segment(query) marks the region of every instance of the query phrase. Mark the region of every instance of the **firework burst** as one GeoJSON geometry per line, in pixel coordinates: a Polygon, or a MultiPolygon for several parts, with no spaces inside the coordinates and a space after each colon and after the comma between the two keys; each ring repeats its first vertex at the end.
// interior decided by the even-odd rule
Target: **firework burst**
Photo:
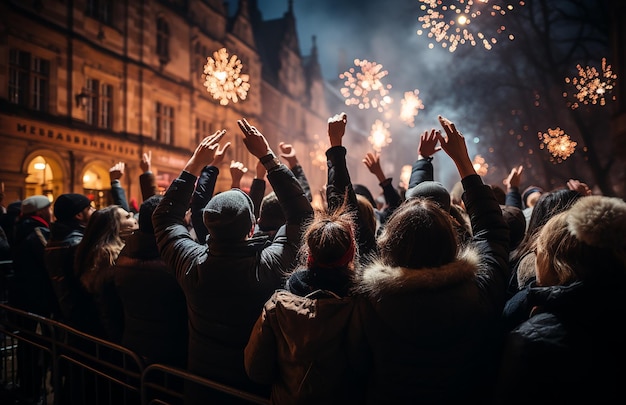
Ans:
{"type": "Polygon", "coordinates": [[[414,127],[414,119],[418,114],[420,109],[424,109],[424,105],[422,101],[419,97],[419,91],[417,89],[411,92],[405,92],[404,97],[401,101],[400,119],[410,127],[414,127]]]}
{"type": "Polygon", "coordinates": [[[392,142],[391,136],[388,123],[384,123],[380,120],[376,120],[371,129],[370,135],[368,138],[368,140],[376,152],[380,152],[384,146],[385,147],[392,142]]]}
{"type": "MultiPolygon", "coordinates": [[[[578,77],[566,78],[565,82],[574,85],[577,91],[574,95],[577,101],[571,103],[570,107],[575,110],[582,104],[598,104],[602,106],[606,105],[606,98],[611,92],[614,87],[617,78],[617,74],[613,73],[611,69],[611,65],[607,65],[606,58],[602,58],[602,62],[601,73],[594,67],[588,66],[584,68],[580,65],[576,66],[578,73],[578,77]]],[[[567,98],[567,93],[562,94],[567,98]]],[[[611,98],[615,101],[615,95],[611,98]]]]}
{"type": "Polygon", "coordinates": [[[328,148],[328,146],[325,142],[321,140],[317,134],[314,134],[314,140],[313,149],[309,153],[313,166],[317,167],[321,170],[326,170],[327,166],[327,160],[325,152],[328,148]]]}
{"type": "MultiPolygon", "coordinates": [[[[441,44],[442,48],[446,48],[452,53],[461,45],[475,46],[479,44],[489,51],[498,41],[498,38],[506,34],[506,27],[501,22],[499,18],[504,16],[508,12],[514,9],[512,5],[489,4],[489,0],[419,0],[422,4],[420,8],[423,14],[418,17],[422,29],[417,30],[417,35],[423,35],[425,31],[428,37],[441,44]]],[[[520,6],[524,6],[524,1],[517,1],[520,6]]],[[[432,49],[435,45],[431,42],[428,46],[432,49]]],[[[514,36],[509,34],[508,39],[513,40],[514,36]]]]}
{"type": "Polygon", "coordinates": [[[236,104],[239,100],[245,100],[250,87],[249,81],[249,75],[241,73],[243,65],[236,55],[230,56],[224,47],[213,53],[213,57],[207,57],[207,62],[204,67],[204,85],[213,98],[219,101],[221,105],[226,105],[231,101],[236,104]]]}
{"type": "Polygon", "coordinates": [[[339,75],[339,78],[344,80],[344,86],[341,90],[342,97],[345,97],[345,105],[356,105],[360,109],[367,109],[372,108],[382,112],[386,110],[392,101],[389,93],[392,86],[388,84],[386,85],[381,81],[388,73],[381,64],[365,60],[355,59],[354,61],[355,67],[350,68],[349,70],[339,75]]]}
{"type": "Polygon", "coordinates": [[[477,174],[481,176],[485,176],[488,172],[489,166],[485,159],[480,155],[476,155],[472,163],[473,166],[477,174]]]}
{"type": "Polygon", "coordinates": [[[577,143],[570,138],[561,128],[558,127],[554,129],[549,128],[546,133],[538,132],[538,137],[542,142],[540,145],[540,149],[547,148],[553,158],[551,160],[556,160],[556,162],[560,163],[565,160],[573,154],[577,145],[577,143]]]}

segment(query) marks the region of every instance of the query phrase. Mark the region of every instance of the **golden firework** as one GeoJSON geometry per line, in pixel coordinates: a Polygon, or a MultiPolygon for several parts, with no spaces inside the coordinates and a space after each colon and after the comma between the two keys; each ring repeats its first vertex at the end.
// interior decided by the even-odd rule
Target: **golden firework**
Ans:
{"type": "Polygon", "coordinates": [[[538,132],[538,137],[542,142],[540,145],[540,149],[547,148],[553,158],[550,160],[555,160],[559,163],[565,160],[573,154],[577,145],[577,143],[570,138],[561,128],[558,127],[554,129],[549,128],[546,133],[538,132]]]}
{"type": "MultiPolygon", "coordinates": [[[[578,92],[574,94],[576,101],[569,106],[573,109],[579,108],[580,104],[598,104],[602,106],[606,105],[606,98],[611,92],[616,82],[617,74],[613,73],[611,69],[611,65],[607,65],[606,58],[602,58],[602,62],[601,73],[594,67],[587,66],[584,69],[579,63],[576,67],[578,71],[578,77],[566,78],[564,82],[573,84],[578,92]]],[[[567,98],[567,92],[563,95],[567,98]]],[[[615,101],[615,95],[611,98],[615,101]]]]}
{"type": "Polygon", "coordinates": [[[205,86],[214,99],[219,100],[221,105],[226,105],[231,101],[236,104],[239,100],[245,100],[250,87],[249,81],[249,75],[241,73],[243,65],[236,55],[230,55],[224,47],[213,53],[213,57],[207,57],[207,62],[204,67],[204,72],[203,77],[205,86]]]}
{"type": "Polygon", "coordinates": [[[389,126],[389,123],[384,123],[380,120],[376,120],[371,129],[370,135],[368,138],[368,140],[376,152],[380,152],[384,146],[385,147],[392,142],[390,131],[388,130],[389,126]]]}
{"type": "MultiPolygon", "coordinates": [[[[480,43],[486,50],[490,50],[498,42],[498,38],[506,33],[506,26],[502,24],[498,17],[503,17],[508,12],[514,9],[512,5],[489,4],[489,0],[418,0],[423,3],[420,7],[422,14],[417,18],[422,25],[416,34],[423,35],[425,31],[428,37],[433,39],[443,47],[453,52],[461,45],[475,46],[480,43]]],[[[524,1],[517,1],[520,6],[524,6],[524,1]]],[[[514,36],[509,34],[508,39],[513,40],[514,36]]],[[[434,44],[430,43],[429,48],[434,48],[434,44]]]]}
{"type": "Polygon", "coordinates": [[[377,63],[366,60],[354,59],[355,66],[345,72],[340,74],[339,77],[344,80],[344,86],[340,91],[345,100],[345,105],[356,105],[360,109],[367,109],[372,108],[382,112],[386,110],[393,99],[389,95],[392,85],[386,85],[381,81],[389,72],[384,70],[382,65],[377,63]]]}
{"type": "Polygon", "coordinates": [[[328,148],[328,146],[324,141],[320,140],[318,134],[314,134],[314,140],[313,149],[309,153],[313,166],[317,167],[321,170],[326,170],[327,166],[327,159],[325,153],[328,148]]]}
{"type": "Polygon", "coordinates": [[[417,89],[411,92],[405,92],[404,97],[401,101],[401,106],[400,119],[404,122],[410,127],[414,127],[414,119],[418,114],[420,109],[424,109],[424,105],[422,101],[419,97],[419,91],[417,89]]]}
{"type": "Polygon", "coordinates": [[[486,162],[486,160],[480,155],[476,155],[472,163],[473,166],[477,174],[481,176],[485,176],[488,172],[489,166],[486,162]]]}

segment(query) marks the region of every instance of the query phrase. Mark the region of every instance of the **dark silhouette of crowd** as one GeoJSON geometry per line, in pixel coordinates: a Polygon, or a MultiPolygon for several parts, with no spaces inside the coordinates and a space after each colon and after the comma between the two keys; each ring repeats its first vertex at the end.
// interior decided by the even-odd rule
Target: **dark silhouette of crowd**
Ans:
{"type": "MultiPolygon", "coordinates": [[[[263,134],[245,119],[237,121],[246,150],[258,160],[249,191],[240,187],[249,170],[241,161],[224,162],[232,142],[224,142],[226,130],[219,130],[201,141],[178,177],[161,196],[157,190],[149,152],[142,155],[140,180],[143,203],[132,213],[120,181],[126,167],[122,161],[110,168],[112,205],[96,210],[87,196],[68,192],[53,200],[38,194],[10,204],[1,217],[0,250],[3,260],[13,260],[9,303],[17,308],[66,323],[79,330],[123,346],[140,355],[147,364],[165,364],[268,399],[274,404],[553,403],[614,403],[623,401],[621,367],[626,360],[626,334],[618,323],[626,316],[626,202],[619,198],[594,195],[588,185],[574,178],[555,190],[524,181],[523,166],[514,167],[501,185],[484,183],[469,158],[465,138],[453,122],[439,115],[438,126],[420,134],[407,189],[399,189],[382,170],[380,153],[367,153],[361,161],[381,186],[377,193],[351,181],[344,138],[350,134],[347,115],[343,112],[328,119],[327,179],[321,205],[314,205],[309,183],[292,144],[280,142],[276,154],[263,134]],[[451,191],[433,177],[442,150],[455,165],[460,179],[451,191]],[[231,189],[215,193],[221,167],[230,169],[231,189]]],[[[35,360],[27,347],[18,350],[19,389],[36,401],[41,392],[41,375],[24,372],[35,360]]],[[[240,403],[234,397],[194,385],[181,386],[187,404],[240,403]]],[[[65,379],[71,396],[71,374],[65,379]]],[[[37,329],[34,321],[26,328],[37,329]]]]}

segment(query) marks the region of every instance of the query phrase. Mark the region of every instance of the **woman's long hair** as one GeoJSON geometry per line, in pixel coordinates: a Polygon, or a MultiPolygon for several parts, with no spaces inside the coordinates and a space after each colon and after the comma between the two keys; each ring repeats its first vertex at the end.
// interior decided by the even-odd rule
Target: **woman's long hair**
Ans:
{"type": "Polygon", "coordinates": [[[113,265],[124,245],[124,243],[120,236],[120,231],[122,218],[120,212],[121,207],[117,205],[112,205],[96,211],[92,215],[87,225],[83,238],[77,248],[74,266],[75,275],[80,278],[82,283],[88,291],[93,292],[95,285],[95,273],[102,269],[113,265]]]}
{"type": "Polygon", "coordinates": [[[412,268],[439,267],[455,260],[458,252],[458,238],[450,214],[442,210],[437,203],[429,199],[413,198],[406,201],[392,214],[378,239],[379,254],[382,261],[385,265],[412,268]]]}

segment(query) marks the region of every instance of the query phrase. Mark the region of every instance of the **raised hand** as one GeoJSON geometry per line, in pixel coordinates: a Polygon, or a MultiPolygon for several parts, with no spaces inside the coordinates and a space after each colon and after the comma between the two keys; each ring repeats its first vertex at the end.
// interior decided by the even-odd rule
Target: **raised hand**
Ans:
{"type": "Polygon", "coordinates": [[[328,134],[331,147],[338,146],[342,146],[342,138],[345,132],[347,121],[347,114],[343,112],[341,114],[337,114],[332,117],[328,119],[328,134]]]}
{"type": "Polygon", "coordinates": [[[298,160],[296,156],[296,152],[291,144],[287,144],[283,142],[279,142],[279,148],[281,152],[280,157],[285,159],[289,163],[289,167],[292,168],[298,165],[298,160]]]}
{"type": "Polygon", "coordinates": [[[244,118],[237,121],[237,123],[244,136],[243,143],[251,154],[260,159],[262,157],[273,153],[265,137],[258,131],[256,127],[250,125],[247,120],[244,118]]]}
{"type": "Polygon", "coordinates": [[[119,162],[109,169],[110,181],[118,180],[123,176],[125,168],[125,163],[123,162],[119,162]]]}
{"type": "MultiPolygon", "coordinates": [[[[225,134],[227,130],[218,130],[213,134],[203,139],[196,148],[192,156],[189,160],[184,169],[186,171],[195,175],[199,175],[204,166],[212,164],[214,160],[216,152],[219,151],[219,142],[225,134]]],[[[226,146],[221,150],[225,150],[226,146]]]]}
{"type": "Polygon", "coordinates": [[[441,150],[441,146],[437,146],[438,140],[436,136],[436,131],[433,127],[430,132],[426,130],[420,137],[420,142],[418,148],[418,158],[421,157],[426,158],[431,156],[435,153],[441,150]]]}
{"type": "Polygon", "coordinates": [[[439,121],[446,134],[444,137],[440,131],[436,131],[436,136],[442,148],[452,159],[455,163],[462,179],[463,178],[472,174],[476,174],[476,172],[469,157],[464,137],[456,128],[455,124],[441,116],[438,116],[439,121]]]}
{"type": "Polygon", "coordinates": [[[381,167],[380,162],[380,154],[368,152],[362,161],[371,173],[375,175],[380,183],[386,179],[381,167]]]}
{"type": "Polygon", "coordinates": [[[232,143],[228,142],[221,148],[218,148],[215,152],[214,161],[213,159],[212,165],[215,166],[220,166],[223,161],[225,157],[226,151],[230,148],[231,144],[232,143]]]}
{"type": "Polygon", "coordinates": [[[520,165],[520,166],[512,168],[510,173],[509,173],[508,177],[503,180],[503,184],[507,187],[507,190],[512,188],[513,187],[518,187],[518,189],[521,182],[521,175],[523,171],[523,165],[520,165]]]}
{"type": "Polygon", "coordinates": [[[143,153],[142,156],[140,163],[140,167],[144,173],[147,172],[151,171],[151,160],[152,154],[151,150],[146,153],[143,153]]]}
{"type": "Polygon", "coordinates": [[[248,170],[242,162],[231,160],[230,166],[231,182],[231,188],[240,188],[241,180],[243,176],[248,170]]]}
{"type": "Polygon", "coordinates": [[[588,196],[592,195],[592,191],[588,186],[587,184],[575,179],[571,179],[567,181],[567,185],[570,190],[572,190],[576,191],[583,196],[588,196]]]}

